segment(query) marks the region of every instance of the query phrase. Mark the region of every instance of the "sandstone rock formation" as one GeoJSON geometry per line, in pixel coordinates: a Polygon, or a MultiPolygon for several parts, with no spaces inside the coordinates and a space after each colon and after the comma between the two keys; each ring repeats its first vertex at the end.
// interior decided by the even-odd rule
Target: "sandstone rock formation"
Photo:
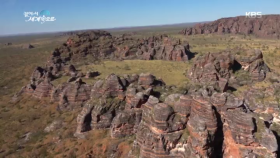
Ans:
{"type": "Polygon", "coordinates": [[[214,157],[214,150],[215,142],[216,141],[218,124],[217,118],[213,105],[202,97],[200,96],[195,96],[193,99],[191,106],[191,113],[187,126],[190,133],[190,137],[188,141],[188,145],[191,152],[191,156],[189,157],[197,157],[197,155],[201,156],[202,157],[214,157]]]}
{"type": "Polygon", "coordinates": [[[245,80],[254,81],[262,81],[266,78],[266,74],[270,71],[269,67],[264,63],[262,52],[259,50],[231,49],[233,50],[229,50],[217,53],[208,53],[202,56],[197,57],[191,69],[187,72],[187,76],[194,82],[204,85],[212,85],[216,90],[224,92],[228,89],[228,84],[234,84],[238,82],[240,84],[242,81],[249,82],[245,80]]]}
{"type": "MultiPolygon", "coordinates": [[[[93,62],[102,59],[114,59],[112,60],[125,59],[162,60],[183,61],[187,61],[192,57],[192,53],[190,52],[188,43],[181,42],[180,40],[169,38],[168,36],[164,35],[141,39],[134,39],[126,35],[119,37],[112,36],[109,32],[103,31],[89,31],[75,34],[68,39],[66,43],[54,50],[48,59],[44,67],[37,67],[32,74],[30,85],[32,88],[29,90],[35,90],[37,85],[38,85],[47,77],[50,81],[63,75],[70,76],[69,82],[71,82],[78,78],[83,77],[83,73],[76,70],[75,66],[68,61],[76,61],[83,60],[83,58],[87,56],[93,59],[93,62]]],[[[97,72],[88,72],[85,76],[87,78],[93,77],[100,74],[97,72]]],[[[145,77],[143,77],[143,82],[144,86],[148,86],[149,83],[144,83],[145,82],[151,82],[153,79],[145,81],[145,77]]]]}
{"type": "Polygon", "coordinates": [[[244,16],[225,18],[220,19],[213,22],[201,24],[197,24],[196,26],[182,30],[180,33],[186,35],[207,34],[215,33],[222,34],[226,33],[235,34],[254,35],[258,37],[271,38],[275,38],[279,39],[280,37],[280,26],[279,24],[280,20],[280,16],[278,15],[265,15],[261,17],[263,18],[248,18],[244,16]]]}
{"type": "MultiPolygon", "coordinates": [[[[136,157],[138,156],[147,158],[166,157],[235,157],[240,158],[249,156],[252,157],[259,157],[264,156],[277,158],[278,146],[276,136],[270,128],[271,123],[279,120],[279,110],[277,102],[270,100],[264,100],[259,103],[258,96],[266,97],[271,96],[280,97],[278,93],[279,85],[277,82],[263,89],[254,86],[244,92],[243,97],[238,97],[230,93],[223,91],[217,91],[212,85],[206,85],[202,88],[188,91],[188,94],[182,94],[176,93],[166,96],[164,101],[160,101],[157,94],[157,86],[165,86],[150,73],[143,73],[139,75],[125,75],[121,77],[114,74],[109,75],[105,79],[96,81],[93,86],[86,84],[79,78],[74,82],[64,83],[55,87],[50,83],[51,79],[45,69],[36,68],[32,76],[32,79],[39,82],[32,87],[32,95],[37,98],[50,97],[51,101],[59,103],[59,109],[67,109],[76,104],[82,105],[82,109],[77,118],[77,128],[75,134],[76,137],[86,139],[85,133],[90,130],[101,129],[110,129],[110,134],[112,138],[124,138],[127,136],[135,135],[136,137],[128,157],[136,157]]],[[[196,71],[198,67],[206,68],[213,63],[215,63],[210,70],[203,73],[197,72],[193,73],[199,81],[211,82],[220,77],[228,80],[233,73],[235,58],[228,54],[219,54],[219,56],[209,54],[201,59],[194,65],[198,66],[192,69],[196,71]],[[211,71],[213,71],[216,77],[211,78],[211,71]],[[208,78],[203,77],[209,73],[208,78]]],[[[66,71],[76,72],[72,66],[71,66],[66,71]]]]}
{"type": "Polygon", "coordinates": [[[142,116],[142,110],[140,109],[131,109],[133,110],[129,110],[123,111],[117,114],[115,118],[113,120],[110,129],[111,127],[111,136],[114,138],[119,138],[132,135],[137,133],[139,123],[140,123],[142,116]]]}
{"type": "Polygon", "coordinates": [[[40,99],[46,97],[44,98],[49,97],[50,97],[52,91],[54,87],[47,78],[37,86],[33,93],[33,97],[40,99]]]}
{"type": "MultiPolygon", "coordinates": [[[[37,67],[32,74],[28,85],[24,87],[17,95],[24,93],[38,99],[50,98],[51,102],[58,104],[57,110],[79,109],[80,112],[77,117],[77,126],[74,136],[87,139],[87,131],[101,129],[109,129],[112,138],[125,140],[129,136],[136,136],[131,149],[127,157],[155,158],[160,157],[170,158],[177,157],[187,158],[192,157],[224,157],[229,158],[234,157],[238,158],[249,157],[267,157],[276,158],[278,150],[277,135],[272,131],[271,124],[276,123],[280,124],[279,110],[280,86],[277,79],[270,85],[265,87],[254,84],[238,94],[228,92],[229,87],[245,78],[237,74],[242,71],[248,73],[249,79],[253,81],[263,81],[270,70],[264,62],[262,54],[259,50],[246,50],[238,49],[215,53],[210,53],[197,57],[187,75],[193,84],[183,94],[172,91],[177,87],[168,88],[162,80],[149,73],[145,73],[119,76],[113,73],[102,79],[96,80],[93,85],[87,84],[82,81],[82,77],[89,78],[94,77],[100,73],[94,72],[88,72],[84,75],[71,64],[89,55],[93,56],[94,60],[105,59],[132,59],[136,58],[146,60],[156,59],[161,60],[186,61],[190,59],[189,46],[178,40],[173,40],[164,35],[134,41],[130,35],[115,37],[104,31],[93,31],[76,34],[68,39],[67,43],[53,51],[44,67],[37,67]],[[54,86],[51,81],[64,75],[70,78],[67,82],[54,86]]],[[[63,122],[54,122],[44,130],[50,132],[57,128],[63,122]]]]}
{"type": "Polygon", "coordinates": [[[263,59],[263,55],[261,51],[259,50],[238,50],[238,54],[235,54],[235,58],[238,63],[240,63],[240,64],[244,70],[249,72],[252,78],[252,80],[259,81],[261,81],[265,79],[267,71],[268,72],[270,72],[270,70],[268,66],[265,63],[263,59]]]}
{"type": "Polygon", "coordinates": [[[198,57],[193,66],[190,70],[188,75],[193,81],[205,84],[206,85],[217,85],[220,91],[226,91],[227,86],[229,78],[231,77],[231,72],[233,68],[234,62],[234,56],[229,52],[223,52],[221,53],[207,53],[206,55],[198,57]]]}
{"type": "Polygon", "coordinates": [[[74,104],[80,104],[90,99],[91,87],[92,86],[85,84],[80,78],[76,80],[75,83],[64,83],[54,88],[51,93],[51,101],[54,102],[58,102],[60,106],[61,109],[65,108],[69,105],[74,104]]]}
{"type": "Polygon", "coordinates": [[[110,33],[103,31],[93,31],[89,32],[86,32],[79,34],[73,36],[68,39],[65,45],[69,49],[69,53],[71,49],[74,52],[73,56],[82,56],[91,55],[97,58],[110,58],[116,59],[120,58],[127,59],[131,59],[136,58],[146,60],[165,60],[182,61],[186,61],[190,59],[191,54],[188,43],[184,43],[179,40],[173,39],[165,35],[157,36],[141,39],[134,39],[128,36],[114,37],[110,33]]]}
{"type": "MultiPolygon", "coordinates": [[[[110,128],[112,138],[118,138],[136,134],[136,139],[128,156],[133,157],[140,153],[140,157],[240,157],[253,156],[258,157],[262,156],[275,157],[278,150],[277,138],[261,118],[258,112],[252,111],[254,105],[248,105],[243,99],[226,92],[223,93],[217,92],[213,89],[201,89],[194,92],[190,92],[188,95],[172,94],[167,97],[164,102],[160,102],[159,99],[151,95],[152,91],[146,92],[150,87],[143,87],[142,92],[139,92],[138,84],[141,79],[139,77],[137,82],[130,82],[128,87],[121,87],[121,80],[113,74],[106,78],[105,84],[113,84],[111,94],[103,90],[92,91],[94,95],[99,94],[99,98],[91,99],[84,107],[77,119],[78,125],[75,136],[82,138],[84,132],[97,128],[110,128]],[[123,94],[125,94],[124,98],[119,96],[114,87],[120,87],[116,89],[123,94]],[[104,93],[95,93],[99,91],[103,91],[104,93]],[[144,93],[149,95],[143,95],[144,93]]],[[[95,88],[99,88],[100,82],[97,82],[95,88]]]]}
{"type": "Polygon", "coordinates": [[[50,72],[54,75],[56,75],[61,71],[67,71],[67,67],[66,65],[67,61],[71,60],[70,59],[71,53],[63,56],[61,55],[61,51],[64,49],[68,49],[64,47],[63,48],[57,49],[55,49],[47,61],[45,68],[46,66],[46,71],[50,72]]]}
{"type": "Polygon", "coordinates": [[[272,85],[264,87],[260,87],[254,86],[249,88],[245,91],[242,93],[244,97],[245,104],[247,105],[250,110],[261,115],[260,117],[265,121],[270,124],[274,122],[280,123],[279,118],[280,120],[279,113],[279,105],[280,91],[279,93],[280,84],[276,82],[272,84],[272,85]]]}
{"type": "MultiPolygon", "coordinates": [[[[158,103],[158,101],[148,101],[143,108],[142,120],[138,128],[136,144],[133,145],[133,149],[140,148],[140,153],[141,157],[239,157],[254,156],[258,157],[261,156],[276,157],[276,150],[278,147],[276,138],[269,128],[264,127],[264,122],[257,117],[254,117],[253,114],[246,110],[245,106],[241,100],[228,93],[215,93],[215,95],[205,96],[196,93],[184,96],[181,96],[175,105],[185,106],[192,111],[185,112],[191,115],[180,115],[180,113],[172,113],[172,108],[163,103],[158,103]],[[169,125],[170,120],[176,120],[176,121],[169,125]],[[157,114],[161,113],[161,117],[157,118],[157,114]],[[180,127],[173,131],[174,126],[176,127],[180,127]],[[178,115],[172,119],[172,115],[178,115]],[[255,123],[257,119],[259,123],[255,123]],[[270,145],[267,141],[271,141],[270,145]]],[[[135,151],[131,151],[130,154],[136,153],[135,151]]]]}
{"type": "Polygon", "coordinates": [[[78,125],[77,130],[75,135],[78,136],[82,134],[82,132],[92,129],[107,128],[111,127],[112,137],[123,137],[127,135],[135,134],[139,123],[140,123],[142,114],[141,105],[146,102],[148,97],[152,90],[153,82],[155,81],[155,77],[150,74],[144,75],[139,75],[144,78],[139,77],[138,79],[138,75],[126,76],[122,80],[118,75],[112,74],[107,76],[105,80],[100,80],[96,82],[92,88],[91,93],[91,98],[84,106],[82,111],[79,115],[77,119],[78,125]],[[141,82],[143,81],[150,81],[148,82],[141,82]]]}
{"type": "Polygon", "coordinates": [[[179,40],[175,40],[170,38],[168,38],[168,36],[163,35],[159,37],[151,37],[146,40],[143,40],[140,44],[139,48],[137,52],[137,55],[141,57],[145,60],[150,60],[154,59],[161,60],[183,61],[188,61],[190,57],[189,47],[188,43],[183,43],[179,40]]]}

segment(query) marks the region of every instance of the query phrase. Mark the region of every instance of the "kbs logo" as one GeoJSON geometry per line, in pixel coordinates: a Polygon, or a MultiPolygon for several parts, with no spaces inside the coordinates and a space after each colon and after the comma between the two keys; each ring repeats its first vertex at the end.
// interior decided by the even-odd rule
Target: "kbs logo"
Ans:
{"type": "Polygon", "coordinates": [[[246,12],[245,14],[246,18],[262,18],[262,12],[246,12]]]}

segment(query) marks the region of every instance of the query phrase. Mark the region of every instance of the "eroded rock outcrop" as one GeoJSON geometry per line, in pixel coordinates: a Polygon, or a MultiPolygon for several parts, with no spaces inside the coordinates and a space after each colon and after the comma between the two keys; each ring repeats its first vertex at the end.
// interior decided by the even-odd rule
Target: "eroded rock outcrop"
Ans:
{"type": "Polygon", "coordinates": [[[91,31],[78,34],[73,36],[68,39],[65,45],[69,50],[73,50],[74,52],[73,56],[84,56],[91,55],[96,58],[105,59],[103,58],[118,59],[131,59],[156,60],[161,60],[184,61],[188,61],[192,53],[190,52],[188,43],[185,43],[179,40],[170,38],[166,35],[154,36],[148,38],[140,39],[135,39],[129,36],[119,36],[113,37],[110,33],[103,31],[91,31]]]}
{"type": "Polygon", "coordinates": [[[33,97],[40,99],[43,98],[50,97],[51,95],[51,93],[54,87],[47,78],[37,86],[33,93],[33,97]]]}
{"type": "Polygon", "coordinates": [[[209,85],[213,86],[217,90],[223,92],[227,91],[228,87],[228,84],[239,84],[243,83],[245,84],[250,83],[254,81],[263,81],[266,77],[267,73],[271,71],[268,66],[264,63],[262,52],[259,50],[232,49],[232,50],[225,51],[217,53],[208,53],[202,56],[197,57],[191,69],[189,69],[187,76],[195,83],[203,85],[209,85]]]}
{"type": "MultiPolygon", "coordinates": [[[[66,43],[52,53],[45,67],[37,67],[32,74],[30,84],[22,88],[21,93],[29,94],[38,99],[50,98],[52,102],[60,104],[58,110],[77,108],[82,108],[77,117],[77,127],[74,135],[79,138],[87,138],[86,131],[100,129],[110,129],[110,135],[114,138],[124,138],[133,135],[137,136],[128,157],[156,158],[161,157],[169,158],[174,157],[229,157],[277,157],[278,146],[276,137],[270,127],[271,123],[280,123],[279,110],[279,82],[265,88],[256,86],[250,87],[239,95],[227,92],[232,80],[238,80],[236,71],[247,71],[252,81],[263,81],[269,69],[263,61],[262,53],[258,50],[248,51],[239,49],[217,53],[208,53],[197,58],[187,75],[195,85],[192,85],[181,94],[176,91],[166,88],[164,82],[149,73],[119,76],[115,74],[110,74],[104,79],[100,79],[92,85],[87,84],[82,81],[83,73],[76,69],[74,65],[70,65],[68,61],[78,60],[90,54],[96,59],[132,59],[137,58],[145,60],[157,59],[161,60],[184,61],[189,60],[189,45],[178,40],[173,40],[163,35],[134,41],[130,36],[113,37],[109,32],[95,31],[74,35],[66,43]],[[67,82],[56,86],[52,86],[52,80],[61,77],[61,75],[71,77],[67,82]]],[[[96,75],[92,72],[88,72],[85,76],[89,78],[96,75]]],[[[53,123],[47,131],[52,131],[52,126],[60,126],[53,123]]]]}
{"type": "Polygon", "coordinates": [[[245,91],[241,94],[244,96],[245,103],[249,109],[255,113],[260,114],[260,117],[265,121],[270,124],[273,122],[278,123],[280,123],[279,110],[279,102],[280,94],[279,92],[280,84],[276,82],[270,85],[262,86],[254,86],[250,87],[245,91]]]}
{"type": "Polygon", "coordinates": [[[151,95],[149,99],[143,106],[143,113],[142,120],[138,128],[138,132],[136,134],[137,145],[139,146],[140,153],[141,157],[168,157],[171,149],[175,147],[179,140],[182,135],[184,126],[186,126],[186,116],[185,118],[175,114],[173,109],[171,106],[164,103],[159,103],[158,99],[152,96],[151,95]]]}
{"type": "Polygon", "coordinates": [[[161,60],[182,61],[187,61],[191,58],[191,53],[189,51],[189,47],[188,43],[184,43],[179,40],[172,39],[165,35],[162,35],[158,37],[154,36],[142,41],[139,46],[139,48],[136,55],[145,60],[154,60],[152,59],[161,60]]]}
{"type": "Polygon", "coordinates": [[[270,71],[269,67],[266,64],[263,59],[263,55],[261,51],[259,50],[235,50],[239,52],[235,54],[235,58],[238,63],[240,63],[240,64],[245,71],[249,72],[250,76],[251,76],[252,80],[257,81],[262,81],[265,79],[267,72],[271,72],[270,71]]]}
{"type": "Polygon", "coordinates": [[[140,109],[133,109],[131,110],[126,110],[119,113],[116,116],[113,120],[111,126],[111,136],[114,138],[119,138],[132,135],[137,133],[138,127],[142,118],[142,110],[140,109]]]}
{"type": "Polygon", "coordinates": [[[69,105],[78,104],[80,104],[90,99],[91,90],[91,86],[86,84],[79,78],[73,83],[64,83],[60,85],[59,85],[55,88],[53,90],[51,94],[51,101],[60,103],[59,104],[61,109],[65,108],[69,105]]]}
{"type": "MultiPolygon", "coordinates": [[[[104,79],[96,81],[93,86],[86,84],[79,78],[74,82],[64,83],[56,87],[52,86],[48,72],[40,69],[36,69],[31,77],[35,80],[39,82],[33,90],[32,95],[37,98],[50,97],[53,102],[59,103],[59,109],[69,108],[73,105],[79,104],[83,107],[77,118],[77,128],[74,135],[79,138],[87,139],[86,131],[100,129],[109,129],[111,137],[116,138],[123,138],[134,135],[136,136],[132,149],[129,153],[128,157],[137,157],[137,155],[144,158],[168,157],[235,157],[240,158],[248,156],[253,157],[258,157],[262,156],[277,157],[278,146],[276,137],[270,127],[273,120],[278,119],[279,110],[277,105],[267,104],[273,102],[258,102],[258,96],[263,96],[268,97],[269,95],[278,96],[279,83],[275,83],[265,88],[251,87],[239,97],[224,91],[217,91],[215,87],[211,85],[206,85],[201,88],[190,89],[187,94],[174,93],[167,95],[163,101],[158,94],[164,95],[156,91],[159,89],[165,90],[163,81],[148,73],[120,76],[111,74],[104,79]]],[[[214,64],[211,70],[218,77],[229,79],[232,74],[232,70],[234,66],[234,62],[232,58],[228,61],[222,60],[232,56],[228,54],[216,57],[209,54],[200,61],[194,69],[196,72],[198,67],[206,67],[207,64],[211,65],[211,60],[214,64]]],[[[207,82],[213,81],[217,82],[216,78],[204,78],[209,71],[198,72],[195,73],[199,82],[203,81],[207,82]]],[[[73,67],[70,72],[75,72],[73,67]]]]}
{"type": "Polygon", "coordinates": [[[211,103],[200,96],[195,96],[193,99],[191,106],[191,114],[187,126],[190,133],[190,137],[188,141],[188,146],[191,152],[190,153],[190,157],[215,157],[214,149],[215,143],[215,138],[218,126],[217,116],[216,116],[215,112],[214,107],[211,103]]]}
{"type": "Polygon", "coordinates": [[[140,152],[141,157],[241,157],[251,156],[254,157],[266,156],[271,157],[276,157],[276,152],[278,147],[276,137],[270,129],[265,126],[265,122],[258,117],[260,116],[252,113],[243,100],[229,93],[207,92],[204,90],[200,90],[192,94],[180,96],[179,100],[175,101],[174,107],[169,106],[164,103],[159,103],[159,100],[151,98],[144,104],[143,109],[142,120],[139,126],[136,134],[137,138],[130,154],[134,154],[137,147],[140,152]],[[157,112],[161,113],[161,117],[157,119],[157,112]],[[176,120],[174,123],[169,124],[170,120],[176,120]],[[172,110],[182,108],[183,106],[185,111],[181,110],[172,110]],[[180,119],[174,119],[180,115],[180,119]],[[183,117],[186,121],[181,121],[183,117]],[[174,127],[181,127],[179,128],[172,128],[174,127]]]}
{"type": "MultiPolygon", "coordinates": [[[[22,88],[20,92],[16,94],[14,98],[24,93],[29,94],[33,94],[39,84],[47,78],[50,81],[60,78],[63,76],[70,76],[68,82],[70,83],[82,77],[89,78],[100,75],[98,72],[89,72],[84,75],[83,73],[76,69],[74,65],[71,64],[85,59],[85,57],[93,62],[103,59],[119,60],[128,59],[159,60],[186,61],[192,57],[192,53],[190,52],[188,43],[175,39],[169,37],[165,35],[153,36],[148,38],[138,39],[125,35],[119,37],[112,36],[109,32],[103,31],[88,31],[75,34],[68,39],[66,43],[55,49],[51,54],[44,67],[37,67],[32,74],[30,84],[22,88]]],[[[146,88],[153,84],[154,79],[152,75],[146,74],[141,74],[140,76],[131,76],[128,78],[124,77],[119,84],[123,87],[137,80],[138,82],[138,77],[140,78],[138,85],[146,88]]],[[[76,99],[69,99],[67,96],[75,95],[75,89],[89,89],[87,88],[73,88],[73,94],[61,94],[65,87],[72,87],[64,84],[54,90],[60,92],[53,92],[53,100],[60,100],[60,103],[63,104],[76,99]],[[57,99],[56,93],[59,93],[61,99],[57,99]]],[[[103,83],[100,81],[94,86],[102,86],[98,88],[94,88],[95,93],[110,93],[107,95],[115,95],[115,93],[120,93],[117,88],[111,91],[104,90],[109,87],[102,87],[103,83]]],[[[88,94],[83,93],[82,96],[87,99],[77,99],[80,100],[88,100],[88,94]]],[[[118,97],[124,97],[123,93],[118,97]]],[[[111,86],[111,84],[104,84],[106,85],[111,86]]],[[[66,89],[64,93],[68,93],[66,89]]]]}
{"type": "Polygon", "coordinates": [[[273,38],[280,38],[280,28],[279,24],[280,20],[280,16],[278,15],[263,15],[262,18],[248,18],[244,16],[235,17],[218,19],[217,21],[201,24],[197,24],[196,26],[182,30],[180,33],[186,35],[207,34],[215,33],[222,34],[226,33],[235,34],[254,35],[258,37],[273,38]]]}
{"type": "Polygon", "coordinates": [[[252,117],[252,114],[244,112],[241,108],[237,109],[229,110],[225,111],[222,115],[225,120],[223,127],[224,137],[224,141],[223,148],[225,157],[247,157],[245,156],[258,157],[265,156],[272,157],[276,157],[276,152],[278,149],[277,141],[275,136],[270,129],[266,128],[263,121],[256,118],[252,117]],[[269,146],[267,141],[271,141],[269,146]]]}
{"type": "Polygon", "coordinates": [[[120,79],[117,75],[113,74],[111,74],[104,80],[100,80],[95,83],[92,90],[92,96],[98,98],[98,97],[111,98],[117,97],[121,99],[125,98],[124,97],[124,91],[125,87],[122,84],[120,79]]]}
{"type": "Polygon", "coordinates": [[[121,78],[115,74],[111,74],[103,80],[97,81],[92,88],[91,93],[91,99],[87,102],[82,111],[77,118],[78,126],[76,133],[77,136],[81,134],[88,129],[111,128],[111,133],[112,137],[123,137],[127,135],[131,135],[137,132],[137,128],[141,120],[142,116],[142,112],[141,105],[145,103],[152,91],[152,87],[156,85],[152,83],[157,79],[150,74],[140,77],[137,75],[127,75],[123,78],[121,78]]]}
{"type": "Polygon", "coordinates": [[[231,77],[231,73],[234,63],[234,56],[229,52],[223,52],[219,53],[208,53],[205,55],[197,58],[197,59],[190,70],[188,74],[189,77],[195,82],[201,83],[205,85],[216,85],[217,89],[223,92],[227,90],[227,86],[229,78],[231,77]]]}

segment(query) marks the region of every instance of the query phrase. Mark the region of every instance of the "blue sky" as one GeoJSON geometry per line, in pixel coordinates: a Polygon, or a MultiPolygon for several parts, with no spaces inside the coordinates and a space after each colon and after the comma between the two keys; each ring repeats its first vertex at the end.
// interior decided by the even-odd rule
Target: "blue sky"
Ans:
{"type": "Polygon", "coordinates": [[[209,21],[224,17],[236,16],[245,14],[245,12],[254,11],[262,12],[264,14],[280,14],[280,0],[0,0],[0,35],[24,33],[29,33],[48,32],[87,29],[94,29],[118,27],[133,26],[140,26],[166,24],[170,24],[190,22],[209,21]],[[38,22],[25,22],[26,18],[24,17],[23,12],[31,11],[32,12],[39,12],[42,10],[49,10],[51,14],[50,16],[54,16],[57,20],[53,22],[45,22],[43,25],[38,22]]]}

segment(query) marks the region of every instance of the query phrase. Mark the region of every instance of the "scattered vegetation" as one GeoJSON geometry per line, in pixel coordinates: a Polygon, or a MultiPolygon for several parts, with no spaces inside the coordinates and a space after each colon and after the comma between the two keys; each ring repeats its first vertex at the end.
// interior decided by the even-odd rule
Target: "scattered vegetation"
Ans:
{"type": "Polygon", "coordinates": [[[123,61],[104,61],[104,65],[89,65],[81,66],[80,69],[84,72],[89,69],[95,69],[93,70],[102,73],[96,78],[88,82],[94,82],[95,80],[104,78],[110,74],[113,73],[122,76],[125,74],[130,74],[151,73],[157,77],[157,78],[161,78],[169,85],[173,84],[177,86],[182,84],[183,82],[187,80],[185,76],[184,75],[184,71],[191,66],[190,65],[189,63],[181,62],[166,61],[156,60],[149,61],[141,60],[127,60],[123,61]]]}
{"type": "Polygon", "coordinates": [[[243,81],[250,81],[251,79],[249,72],[241,69],[241,70],[236,71],[234,74],[234,75],[238,80],[243,81]]]}
{"type": "Polygon", "coordinates": [[[260,142],[262,138],[262,135],[265,131],[265,127],[266,129],[264,121],[258,118],[256,119],[254,119],[254,120],[256,124],[257,129],[256,130],[254,134],[255,138],[260,142]]]}
{"type": "Polygon", "coordinates": [[[181,137],[181,141],[186,142],[187,142],[189,135],[190,135],[188,129],[186,128],[183,132],[183,133],[181,137]]]}

